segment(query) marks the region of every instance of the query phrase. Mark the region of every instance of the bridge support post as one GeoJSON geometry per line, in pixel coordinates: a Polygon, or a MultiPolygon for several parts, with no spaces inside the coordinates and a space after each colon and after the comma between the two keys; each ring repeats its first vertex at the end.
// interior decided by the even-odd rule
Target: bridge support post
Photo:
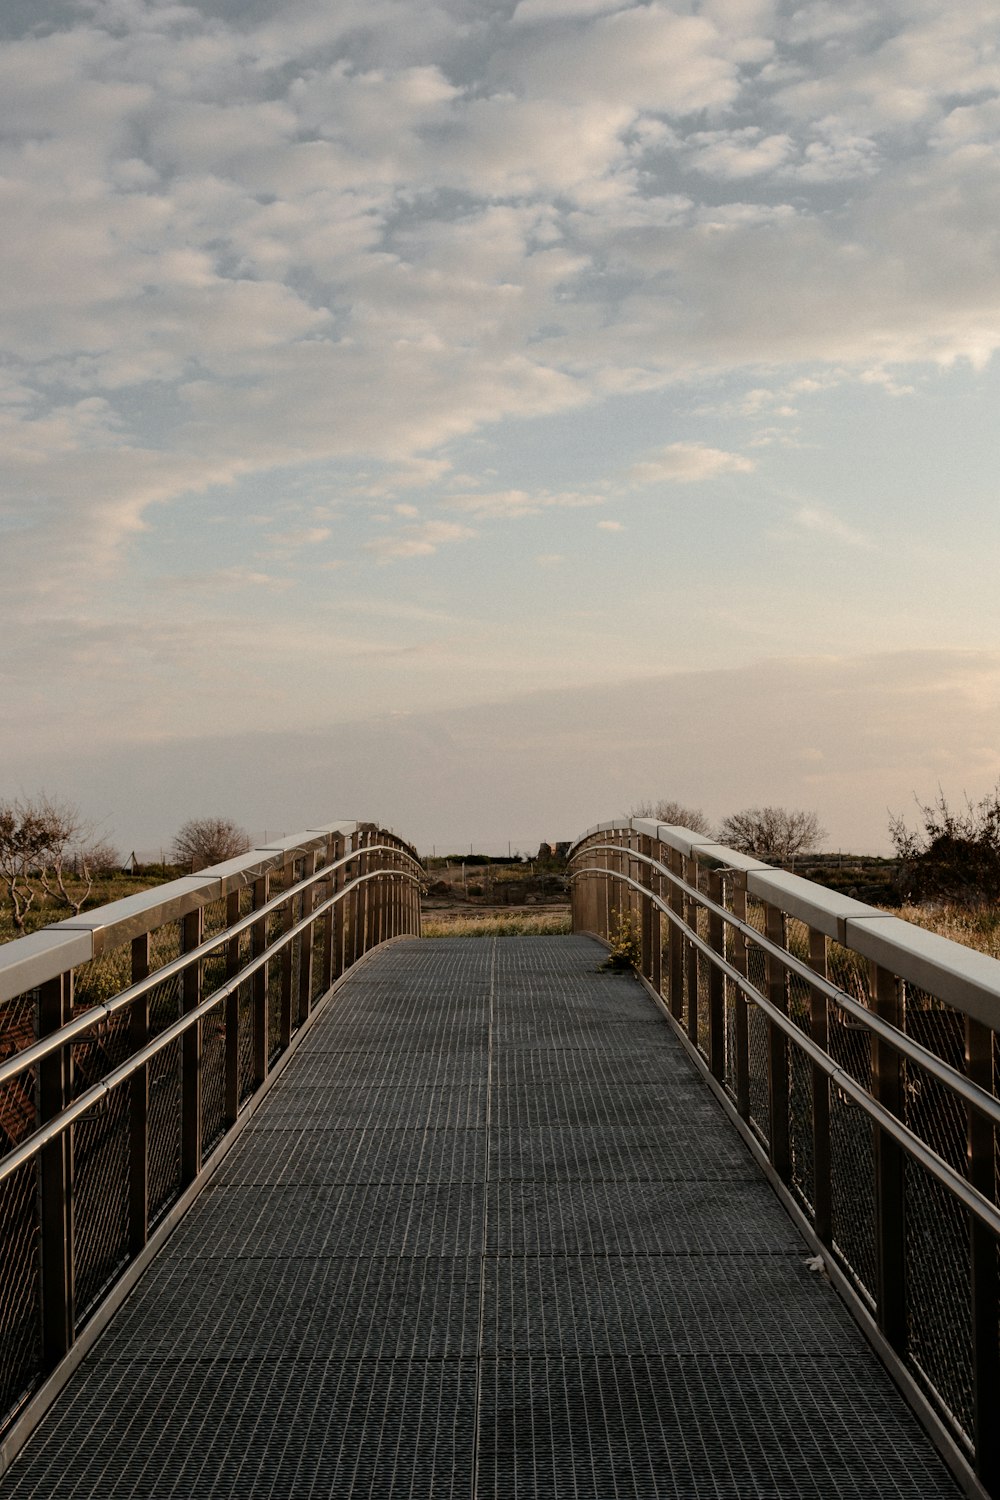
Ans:
{"type": "MultiPolygon", "coordinates": [[[[187,1028],[181,1039],[181,1184],[184,1188],[196,1178],[201,1167],[202,1061],[202,1021],[187,1028]]],[[[181,977],[181,1009],[184,1014],[195,1009],[200,1003],[202,996],[201,962],[196,962],[185,969],[181,977]]],[[[203,909],[199,908],[182,918],[182,952],[191,952],[200,945],[203,933],[203,909]]]]}
{"type": "MultiPolygon", "coordinates": [[[[905,1351],[906,1335],[905,1236],[904,1228],[905,1198],[904,1154],[901,1146],[886,1136],[876,1123],[874,1127],[876,1224],[877,1318],[880,1329],[892,1348],[898,1352],[905,1351]]],[[[872,1093],[879,1103],[900,1118],[904,1117],[902,1060],[897,1050],[879,1037],[872,1036],[872,1093]]],[[[903,1029],[904,1019],[901,984],[891,970],[872,964],[872,990],[875,1013],[899,1029],[903,1029]]]]}
{"type": "MultiPolygon", "coordinates": [[[[300,938],[298,1000],[296,1025],[302,1025],[308,1017],[311,1009],[314,962],[315,932],[315,922],[311,922],[300,938]]],[[[316,904],[317,884],[312,884],[303,894],[302,918],[310,916],[316,904]]],[[[303,878],[315,875],[319,862],[319,855],[316,850],[305,856],[303,878]]]]}
{"type": "MultiPolygon", "coordinates": [[[[683,945],[685,949],[686,985],[688,1010],[687,1015],[687,1034],[693,1045],[699,1047],[699,953],[693,943],[686,941],[683,945]]],[[[689,886],[698,889],[699,871],[697,861],[692,855],[684,860],[685,877],[689,886]]],[[[686,900],[686,921],[691,930],[697,931],[699,910],[699,903],[692,895],[686,900]]]]}
{"type": "MultiPolygon", "coordinates": [[[[709,969],[708,1022],[709,1035],[708,1056],[709,1066],[714,1077],[721,1082],[725,1079],[726,1055],[725,1007],[725,977],[713,963],[709,969]]],[[[714,952],[724,958],[725,938],[725,924],[722,917],[710,912],[708,922],[709,942],[714,952]]],[[[714,869],[707,874],[708,895],[719,905],[723,904],[723,878],[720,871],[714,869]]]]}
{"type": "MultiPolygon", "coordinates": [[[[132,1258],[140,1254],[147,1242],[149,1201],[148,1190],[148,1147],[149,1069],[147,1064],[138,1071],[129,1082],[129,1251],[132,1258]]],[[[149,1039],[149,999],[147,994],[132,1003],[129,1016],[129,1041],[132,1052],[140,1050],[149,1039]]],[[[146,978],[150,968],[150,934],[146,933],[133,939],[131,945],[131,982],[135,984],[146,978]]]]}
{"type": "MultiPolygon", "coordinates": [[[[789,1183],[792,1171],[789,1122],[789,1061],[787,1036],[769,1020],[767,1024],[768,1048],[768,1067],[769,1144],[771,1164],[783,1182],[789,1183]]],[[[766,982],[768,998],[773,1006],[788,1014],[787,972],[779,959],[768,953],[766,960],[766,982]]],[[[779,907],[768,904],[765,908],[765,930],[767,938],[776,946],[784,948],[786,944],[785,916],[779,907]]]]}
{"type": "MultiPolygon", "coordinates": [[[[283,1051],[289,1046],[292,1029],[293,992],[293,957],[292,944],[288,943],[281,951],[279,958],[281,980],[279,1022],[279,1048],[283,1051]]],[[[288,897],[282,905],[282,932],[287,933],[295,923],[294,898],[288,897]]],[[[295,859],[290,857],[282,866],[282,889],[286,891],[295,882],[295,859]]]]}
{"type": "MultiPolygon", "coordinates": [[[[641,927],[641,971],[644,978],[651,982],[653,971],[654,933],[654,907],[649,895],[644,893],[639,899],[639,907],[641,927]]],[[[645,863],[639,863],[639,879],[647,892],[652,890],[652,867],[645,863]]],[[[638,841],[640,853],[648,857],[652,855],[652,841],[647,835],[641,835],[638,841]]]]}
{"type": "MultiPolygon", "coordinates": [[[[970,1215],[974,1431],[977,1475],[990,1494],[1000,1493],[1000,1425],[996,1420],[1000,1407],[1000,1347],[996,1333],[1000,1316],[1000,1288],[998,1284],[998,1248],[991,1231],[970,1215]]],[[[968,1109],[968,1157],[970,1182],[985,1196],[991,1198],[995,1189],[996,1153],[994,1125],[970,1105],[968,1109]]],[[[994,1038],[990,1028],[968,1017],[965,1024],[966,1071],[970,1079],[992,1095],[995,1091],[994,1038]]]]}
{"type": "MultiPolygon", "coordinates": [[[[833,1235],[832,1210],[832,1161],[830,1079],[821,1067],[812,1064],[813,1148],[813,1188],[814,1226],[817,1236],[827,1245],[831,1244],[833,1235]]],[[[829,1046],[828,1006],[826,996],[816,988],[810,991],[810,1031],[812,1039],[826,1052],[829,1046]]],[[[828,978],[828,947],[826,935],[811,926],[808,933],[810,967],[822,978],[828,978]]]]}
{"type": "MultiPolygon", "coordinates": [[[[672,922],[669,927],[668,948],[668,986],[669,1006],[671,1013],[677,1020],[681,1019],[683,1010],[684,969],[683,964],[684,940],[679,928],[672,922]]],[[[671,884],[669,903],[670,909],[679,919],[684,915],[684,895],[678,886],[671,884]]],[[[671,849],[669,859],[670,870],[675,876],[682,877],[684,872],[683,858],[678,851],[671,849]]]]}
{"type": "MultiPolygon", "coordinates": [[[[659,907],[650,902],[650,912],[652,943],[650,981],[656,993],[662,995],[663,977],[662,972],[663,922],[662,914],[659,907]]],[[[660,873],[651,871],[651,886],[655,895],[662,900],[663,894],[663,878],[660,873]]],[[[649,851],[657,859],[662,862],[664,851],[658,841],[649,840],[649,851]]]]}
{"type": "MultiPolygon", "coordinates": [[[[750,1115],[749,1019],[748,1002],[744,993],[734,987],[735,1094],[737,1111],[742,1119],[748,1120],[750,1115]]],[[[747,885],[745,871],[734,871],[732,877],[732,911],[737,920],[747,923],[747,885]]],[[[744,979],[748,973],[747,939],[734,929],[731,933],[730,963],[744,979]]]]}
{"type": "MultiPolygon", "coordinates": [[[[331,915],[331,963],[329,979],[331,985],[344,971],[345,913],[345,898],[341,898],[333,907],[331,915]]],[[[332,894],[342,891],[345,882],[345,866],[341,866],[334,871],[332,894]]],[[[333,858],[335,862],[343,858],[346,850],[346,839],[339,835],[334,841],[333,850],[333,858]]]]}
{"type": "MultiPolygon", "coordinates": [[[[73,1341],[75,1328],[74,1285],[73,1156],[73,1134],[71,1125],[39,1152],[40,1216],[40,1272],[43,1361],[45,1368],[52,1368],[66,1355],[73,1341]]],[[[40,1126],[57,1116],[70,1100],[72,1089],[72,1047],[63,1047],[38,1064],[37,1118],[40,1126]]],[[[39,1039],[58,1030],[71,1019],[73,982],[71,971],[43,984],[39,990],[36,1031],[39,1039]]]]}
{"type": "MultiPolygon", "coordinates": [[[[269,1016],[268,1012],[269,964],[265,963],[252,975],[253,1077],[254,1089],[260,1087],[266,1078],[269,1055],[269,1016]]],[[[252,957],[260,957],[267,949],[267,917],[263,917],[252,926],[252,957]]],[[[253,905],[255,910],[261,909],[269,899],[269,874],[265,873],[254,882],[253,893],[253,905]]]]}
{"type": "MultiPolygon", "coordinates": [[[[239,1031],[240,995],[238,987],[228,995],[225,1001],[225,1032],[224,1120],[227,1129],[237,1120],[240,1098],[239,1055],[239,1031]]],[[[234,978],[240,970],[240,938],[233,938],[226,944],[226,980],[234,978]]],[[[227,895],[226,908],[226,925],[232,927],[240,918],[240,893],[238,888],[227,895]]]]}

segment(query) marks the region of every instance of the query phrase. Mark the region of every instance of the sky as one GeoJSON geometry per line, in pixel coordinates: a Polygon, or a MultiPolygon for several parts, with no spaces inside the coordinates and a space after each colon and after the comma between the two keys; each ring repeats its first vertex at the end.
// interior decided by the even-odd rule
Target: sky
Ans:
{"type": "Polygon", "coordinates": [[[201,0],[7,0],[0,15],[0,609],[0,794],[69,796],[122,846],[155,848],[189,816],[228,814],[255,831],[375,816],[424,848],[568,838],[646,798],[675,797],[717,818],[755,802],[816,808],[833,848],[886,849],[888,817],[936,794],[982,796],[1000,777],[1000,420],[1000,18],[987,0],[778,3],[774,0],[439,0],[201,0]]]}

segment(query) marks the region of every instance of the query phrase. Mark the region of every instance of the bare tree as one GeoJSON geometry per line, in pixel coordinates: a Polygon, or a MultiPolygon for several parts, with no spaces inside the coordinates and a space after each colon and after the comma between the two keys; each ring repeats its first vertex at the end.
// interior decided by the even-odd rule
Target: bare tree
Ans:
{"type": "Polygon", "coordinates": [[[108,847],[95,844],[93,828],[74,805],[43,793],[33,797],[0,801],[0,875],[11,910],[14,929],[23,933],[28,912],[42,891],[77,915],[82,908],[92,887],[92,872],[96,867],[90,851],[108,847]],[[67,877],[71,870],[80,877],[72,892],[67,885],[67,877]]]}
{"type": "Polygon", "coordinates": [[[826,835],[815,812],[767,806],[748,808],[728,816],[720,823],[717,836],[720,842],[739,851],[759,858],[783,862],[792,861],[797,855],[813,851],[826,835]]]}
{"type": "Polygon", "coordinates": [[[189,865],[194,870],[232,858],[247,851],[251,847],[248,833],[231,819],[219,817],[189,819],[173,838],[172,853],[175,863],[189,865]]]}
{"type": "Polygon", "coordinates": [[[672,799],[661,799],[655,802],[643,801],[630,808],[630,815],[639,818],[650,818],[662,823],[683,827],[695,832],[709,836],[713,833],[711,822],[702,810],[689,808],[672,799]]]}

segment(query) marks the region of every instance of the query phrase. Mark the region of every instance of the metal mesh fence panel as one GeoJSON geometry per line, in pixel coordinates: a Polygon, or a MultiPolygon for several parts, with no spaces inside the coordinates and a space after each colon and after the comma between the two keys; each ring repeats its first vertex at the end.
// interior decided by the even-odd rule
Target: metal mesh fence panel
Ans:
{"type": "MultiPolygon", "coordinates": [[[[35,1070],[30,1070],[0,1087],[0,1154],[5,1153],[32,1131],[35,1125],[35,1070]]],[[[32,991],[0,1004],[0,1060],[5,1060],[25,1050],[36,1040],[36,992],[32,991]]]]}
{"type": "MultiPolygon", "coordinates": [[[[750,1121],[764,1142],[770,1139],[770,1119],[768,1095],[768,1030],[766,1017],[757,1005],[750,1003],[748,1007],[748,1030],[750,1121]]],[[[766,958],[763,950],[752,941],[747,942],[747,976],[752,986],[761,993],[766,993],[766,958]]],[[[764,930],[764,905],[750,898],[747,902],[747,923],[760,931],[764,930]]]]}
{"type": "Polygon", "coordinates": [[[831,1159],[833,1234],[835,1248],[861,1289],[869,1299],[874,1297],[876,1278],[873,1126],[866,1114],[835,1086],[831,1091],[831,1159]]]}
{"type": "Polygon", "coordinates": [[[104,1290],[128,1260],[129,1086],[120,1084],[76,1122],[74,1128],[74,1236],[77,1327],[84,1321],[104,1290]]]}
{"type": "Polygon", "coordinates": [[[789,1072],[790,1084],[789,1107],[789,1130],[791,1153],[791,1186],[794,1193],[808,1210],[812,1209],[814,1200],[813,1095],[812,1065],[800,1049],[792,1044],[789,1049],[789,1072]]]}
{"type": "MultiPolygon", "coordinates": [[[[951,1088],[937,1080],[917,1064],[907,1061],[905,1075],[905,1118],[907,1125],[957,1171],[965,1173],[967,1169],[967,1107],[951,1088]]],[[[907,984],[905,994],[905,1030],[912,1038],[961,1073],[965,1072],[965,1024],[963,1016],[916,987],[907,984]]]]}
{"type": "Polygon", "coordinates": [[[0,1184],[0,1323],[4,1334],[0,1342],[0,1428],[36,1384],[41,1363],[39,1245],[35,1163],[27,1163],[0,1184]]]}
{"type": "Polygon", "coordinates": [[[967,1212],[947,1189],[909,1158],[905,1168],[906,1209],[905,1230],[908,1353],[962,1431],[971,1435],[973,1420],[973,1377],[972,1373],[970,1232],[967,1212]]]}
{"type": "Polygon", "coordinates": [[[254,1018],[253,979],[240,984],[238,992],[238,1041],[239,1097],[241,1103],[250,1096],[254,1088],[254,1018]]]}
{"type": "Polygon", "coordinates": [[[202,1085],[202,1150],[205,1155],[225,1132],[225,1080],[226,1034],[224,1001],[217,1005],[201,1021],[202,1043],[201,1081],[202,1085]]]}
{"type": "Polygon", "coordinates": [[[180,1191],[181,1159],[180,1132],[180,1043],[175,1041],[156,1055],[149,1066],[148,1150],[150,1227],[158,1222],[177,1199],[180,1191]]]}

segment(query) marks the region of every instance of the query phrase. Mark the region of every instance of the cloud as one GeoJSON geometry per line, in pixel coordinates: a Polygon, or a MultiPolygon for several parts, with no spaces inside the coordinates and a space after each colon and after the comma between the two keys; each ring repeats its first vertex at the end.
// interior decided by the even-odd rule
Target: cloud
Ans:
{"type": "Polygon", "coordinates": [[[604,504],[604,495],[581,492],[564,492],[508,490],[448,495],[441,503],[448,508],[483,517],[499,517],[516,518],[538,514],[548,508],[575,509],[604,504]]]}
{"type": "Polygon", "coordinates": [[[870,536],[844,522],[837,516],[818,506],[803,505],[794,512],[793,519],[795,525],[803,531],[816,534],[842,543],[848,546],[870,551],[875,550],[876,544],[870,536]]]}
{"type": "Polygon", "coordinates": [[[755,466],[753,461],[741,455],[727,452],[694,442],[676,442],[663,447],[645,461],[633,465],[628,472],[628,478],[633,484],[646,485],[664,483],[688,483],[704,481],[726,473],[751,473],[755,466]]]}
{"type": "Polygon", "coordinates": [[[606,520],[597,521],[597,529],[609,532],[620,532],[625,529],[623,523],[618,520],[606,520]]]}
{"type": "Polygon", "coordinates": [[[469,538],[476,534],[471,528],[455,523],[439,521],[426,521],[408,527],[402,532],[389,536],[376,538],[366,543],[366,548],[376,555],[380,562],[388,562],[392,560],[433,555],[444,544],[469,538]]]}

